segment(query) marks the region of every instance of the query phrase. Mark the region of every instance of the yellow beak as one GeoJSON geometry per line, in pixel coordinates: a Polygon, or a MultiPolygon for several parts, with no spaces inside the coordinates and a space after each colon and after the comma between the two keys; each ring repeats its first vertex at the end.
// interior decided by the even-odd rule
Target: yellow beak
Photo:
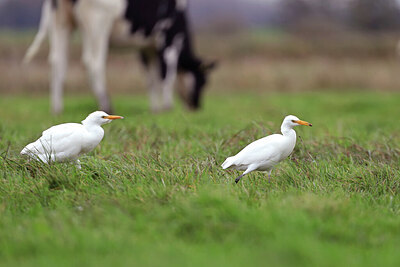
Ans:
{"type": "Polygon", "coordinates": [[[312,126],[312,124],[308,122],[300,120],[295,120],[297,121],[293,121],[296,123],[302,125],[308,126],[312,126]]]}
{"type": "Polygon", "coordinates": [[[103,117],[106,119],[113,120],[118,119],[122,119],[125,117],[114,115],[111,115],[103,117]]]}

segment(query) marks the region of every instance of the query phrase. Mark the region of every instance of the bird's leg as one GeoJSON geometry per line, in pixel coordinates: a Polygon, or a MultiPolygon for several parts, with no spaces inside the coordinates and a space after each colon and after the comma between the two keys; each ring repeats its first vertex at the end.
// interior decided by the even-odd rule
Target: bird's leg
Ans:
{"type": "Polygon", "coordinates": [[[271,169],[268,173],[268,181],[270,184],[271,180],[271,174],[272,170],[271,169]]]}
{"type": "Polygon", "coordinates": [[[81,165],[79,159],[77,159],[75,163],[76,167],[79,169],[81,169],[81,165]]]}
{"type": "Polygon", "coordinates": [[[240,180],[245,174],[243,174],[241,175],[235,179],[235,183],[238,183],[240,180]]]}
{"type": "Polygon", "coordinates": [[[243,173],[243,174],[236,178],[235,181],[237,184],[241,178],[247,174],[257,169],[257,166],[255,165],[250,165],[243,173]]]}

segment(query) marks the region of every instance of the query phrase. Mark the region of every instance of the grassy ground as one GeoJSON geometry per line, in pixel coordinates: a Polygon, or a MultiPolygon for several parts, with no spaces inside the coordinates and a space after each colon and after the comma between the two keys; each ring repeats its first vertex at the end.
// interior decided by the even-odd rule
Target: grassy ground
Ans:
{"type": "Polygon", "coordinates": [[[37,138],[42,130],[56,123],[79,121],[96,108],[91,97],[68,97],[64,116],[49,117],[47,97],[9,96],[0,100],[0,266],[70,266],[74,264],[89,266],[130,265],[173,266],[179,265],[202,266],[284,265],[295,266],[399,266],[400,262],[400,136],[399,131],[400,97],[398,93],[371,93],[365,93],[227,94],[210,93],[206,98],[204,110],[196,113],[187,113],[179,107],[170,113],[155,115],[148,112],[147,97],[114,97],[117,114],[127,118],[105,126],[106,137],[95,151],[82,158],[82,171],[69,164],[44,165],[26,161],[17,155],[23,146],[37,138]],[[219,166],[225,158],[255,139],[278,131],[283,117],[291,113],[313,123],[313,127],[297,127],[297,132],[300,137],[293,155],[275,168],[271,184],[261,172],[251,174],[236,185],[233,181],[239,172],[222,170],[219,166]]]}
{"type": "Polygon", "coordinates": [[[220,60],[220,67],[213,73],[203,111],[188,114],[179,106],[171,113],[155,115],[148,112],[145,83],[136,54],[115,47],[109,57],[107,76],[117,113],[127,118],[105,126],[106,136],[98,148],[82,159],[82,171],[69,164],[44,165],[23,160],[18,155],[23,146],[40,136],[41,131],[57,123],[79,121],[96,108],[92,96],[85,96],[89,91],[84,70],[79,61],[80,54],[79,37],[71,47],[71,63],[65,91],[75,96],[67,98],[65,115],[54,117],[49,116],[47,49],[45,45],[30,67],[23,68],[20,64],[24,52],[32,38],[32,33],[0,32],[0,187],[0,265],[11,266],[110,266],[143,265],[160,266],[179,265],[202,266],[284,265],[291,266],[400,266],[400,136],[398,115],[400,111],[400,65],[394,49],[398,37],[394,35],[370,36],[351,35],[346,36],[300,37],[277,32],[254,32],[222,36],[196,35],[198,50],[206,58],[220,60]],[[267,134],[278,132],[282,119],[286,114],[293,114],[313,123],[314,127],[300,127],[296,129],[300,137],[293,155],[274,170],[272,182],[268,183],[263,173],[252,173],[236,185],[233,179],[240,174],[235,171],[223,171],[219,166],[226,157],[237,152],[248,143],[267,134]]]}

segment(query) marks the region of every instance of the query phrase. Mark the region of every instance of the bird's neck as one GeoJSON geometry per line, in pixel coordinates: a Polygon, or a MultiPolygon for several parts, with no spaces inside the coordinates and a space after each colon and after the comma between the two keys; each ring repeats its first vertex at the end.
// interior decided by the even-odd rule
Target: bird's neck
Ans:
{"type": "Polygon", "coordinates": [[[100,125],[93,123],[87,122],[83,121],[85,122],[82,122],[82,124],[85,128],[86,130],[91,131],[103,131],[103,129],[100,125]]]}
{"type": "Polygon", "coordinates": [[[296,133],[294,129],[290,127],[284,126],[286,125],[282,125],[281,128],[281,132],[283,136],[292,137],[292,138],[296,138],[296,133]]]}

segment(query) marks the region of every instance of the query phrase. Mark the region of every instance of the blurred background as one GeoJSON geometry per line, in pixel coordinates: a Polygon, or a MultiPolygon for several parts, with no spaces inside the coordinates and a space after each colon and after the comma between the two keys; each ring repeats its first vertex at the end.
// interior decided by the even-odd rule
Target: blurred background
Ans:
{"type": "MultiPolygon", "coordinates": [[[[278,92],[343,90],[362,91],[368,90],[379,91],[400,91],[400,60],[397,56],[396,48],[400,33],[400,0],[394,0],[209,0],[189,0],[189,15],[193,30],[196,48],[201,57],[208,59],[217,59],[220,63],[218,70],[214,73],[207,89],[212,92],[238,91],[249,92],[280,91],[278,92]]],[[[49,67],[47,63],[48,45],[44,46],[29,68],[21,68],[20,62],[38,27],[42,0],[0,0],[0,73],[1,77],[0,94],[47,94],[49,67]]],[[[137,53],[119,48],[113,48],[110,54],[107,67],[107,74],[109,91],[123,93],[146,93],[146,87],[137,53]]],[[[90,92],[83,66],[80,61],[79,33],[77,34],[71,47],[71,58],[66,88],[67,93],[90,92]]]]}

